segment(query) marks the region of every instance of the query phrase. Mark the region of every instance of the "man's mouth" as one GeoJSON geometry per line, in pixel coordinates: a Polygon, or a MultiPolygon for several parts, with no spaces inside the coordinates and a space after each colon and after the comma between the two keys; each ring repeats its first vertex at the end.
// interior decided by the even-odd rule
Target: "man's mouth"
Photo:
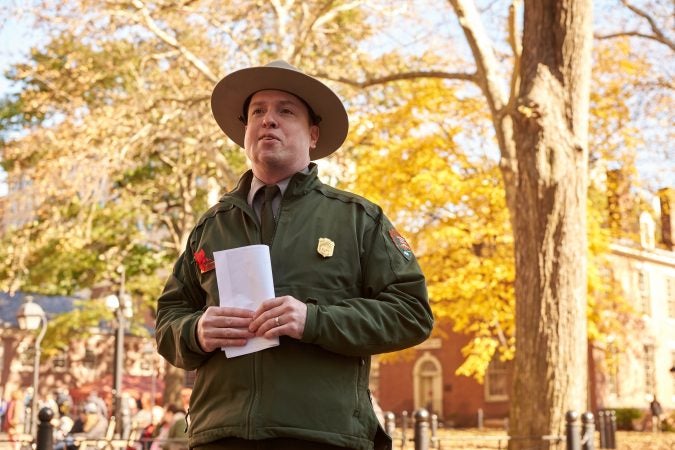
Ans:
{"type": "Polygon", "coordinates": [[[260,136],[259,140],[279,140],[279,138],[273,135],[269,134],[265,134],[265,135],[260,136]]]}

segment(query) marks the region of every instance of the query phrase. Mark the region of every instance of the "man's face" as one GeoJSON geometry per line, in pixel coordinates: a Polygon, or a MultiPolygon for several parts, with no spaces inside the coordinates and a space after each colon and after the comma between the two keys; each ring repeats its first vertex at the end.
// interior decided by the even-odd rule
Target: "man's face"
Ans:
{"type": "Polygon", "coordinates": [[[252,163],[254,174],[263,181],[267,183],[275,182],[305,168],[310,162],[309,150],[315,147],[319,136],[319,127],[311,124],[307,107],[300,99],[293,95],[282,91],[272,90],[264,90],[255,93],[251,98],[248,110],[245,137],[245,148],[247,156],[252,163]]]}
{"type": "Polygon", "coordinates": [[[181,400],[184,405],[188,404],[190,399],[191,393],[192,391],[188,389],[182,389],[180,392],[181,400]]]}

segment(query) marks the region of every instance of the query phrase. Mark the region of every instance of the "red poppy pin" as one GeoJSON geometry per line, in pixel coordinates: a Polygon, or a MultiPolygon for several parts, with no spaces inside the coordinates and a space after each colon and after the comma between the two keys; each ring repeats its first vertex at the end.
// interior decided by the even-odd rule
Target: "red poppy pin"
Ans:
{"type": "Polygon", "coordinates": [[[397,248],[407,260],[411,259],[413,255],[412,249],[404,238],[400,235],[396,229],[392,228],[389,230],[389,234],[394,244],[397,248]]]}
{"type": "Polygon", "coordinates": [[[205,253],[203,248],[194,253],[194,259],[197,264],[199,268],[201,273],[204,273],[214,269],[215,268],[215,264],[214,260],[208,258],[205,253]]]}

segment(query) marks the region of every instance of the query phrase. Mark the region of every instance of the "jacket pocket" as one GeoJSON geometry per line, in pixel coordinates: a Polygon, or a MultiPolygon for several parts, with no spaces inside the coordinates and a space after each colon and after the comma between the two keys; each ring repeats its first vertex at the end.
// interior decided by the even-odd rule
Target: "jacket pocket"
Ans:
{"type": "Polygon", "coordinates": [[[360,358],[341,355],[324,350],[319,346],[282,338],[283,341],[280,346],[261,353],[264,371],[268,375],[261,380],[262,388],[259,403],[258,417],[266,419],[260,421],[271,427],[301,429],[348,435],[358,434],[354,424],[360,421],[355,416],[361,414],[358,393],[360,358]]]}

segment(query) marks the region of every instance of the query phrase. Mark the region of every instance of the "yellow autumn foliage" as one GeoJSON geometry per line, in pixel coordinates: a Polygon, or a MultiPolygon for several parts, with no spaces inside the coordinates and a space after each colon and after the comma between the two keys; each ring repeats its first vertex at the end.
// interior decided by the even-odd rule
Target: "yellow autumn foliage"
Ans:
{"type": "Polygon", "coordinates": [[[421,81],[414,83],[398,84],[395,97],[390,86],[389,105],[362,119],[355,127],[357,135],[353,136],[355,160],[352,189],[380,204],[412,246],[427,278],[430,297],[437,323],[451,325],[453,330],[475,337],[463,351],[467,358],[457,372],[481,378],[495,351],[509,358],[513,352],[514,271],[513,256],[513,243],[500,173],[494,158],[481,151],[467,151],[460,122],[475,119],[484,121],[486,112],[467,99],[459,100],[457,93],[450,84],[434,81],[421,81]],[[392,104],[391,98],[398,98],[398,103],[392,104]]]}

